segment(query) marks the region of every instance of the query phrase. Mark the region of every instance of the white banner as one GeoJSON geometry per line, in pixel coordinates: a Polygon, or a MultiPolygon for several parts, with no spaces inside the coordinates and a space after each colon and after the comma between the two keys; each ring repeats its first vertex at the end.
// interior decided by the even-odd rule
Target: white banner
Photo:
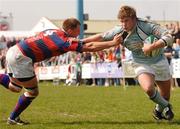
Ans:
{"type": "MultiPolygon", "coordinates": [[[[118,64],[115,62],[111,62],[113,63],[102,63],[90,64],[89,69],[90,67],[89,73],[90,71],[89,75],[90,74],[89,78],[122,78],[122,72],[121,68],[118,68],[118,64]]],[[[86,72],[85,70],[84,72],[86,72]]]]}
{"type": "Polygon", "coordinates": [[[172,59],[171,61],[171,65],[172,77],[175,78],[180,78],[180,59],[172,59]]]}
{"type": "MultiPolygon", "coordinates": [[[[102,63],[82,64],[82,77],[83,79],[94,78],[134,78],[135,76],[134,70],[132,66],[131,67],[131,62],[127,61],[123,61],[122,64],[122,68],[118,68],[118,64],[116,62],[108,63],[102,63]]],[[[65,79],[67,78],[68,74],[68,69],[69,65],[63,65],[59,66],[55,66],[43,67],[38,67],[36,72],[39,79],[40,80],[53,80],[54,78],[65,79]]],[[[172,77],[175,78],[180,78],[180,59],[172,59],[171,65],[172,77]]],[[[73,78],[75,78],[76,72],[76,65],[72,65],[71,68],[71,74],[73,74],[73,78]]]]}
{"type": "Polygon", "coordinates": [[[59,66],[54,66],[42,67],[38,67],[37,73],[36,73],[40,81],[41,80],[53,80],[54,78],[65,79],[67,78],[68,72],[68,65],[63,65],[59,66]]]}
{"type": "MultiPolygon", "coordinates": [[[[118,68],[118,64],[114,62],[112,63],[105,63],[87,64],[82,64],[82,77],[83,79],[94,78],[122,78],[122,72],[121,68],[118,68]]],[[[54,66],[42,67],[38,67],[36,71],[37,71],[36,73],[40,81],[41,80],[51,80],[55,78],[64,79],[66,79],[68,75],[68,69],[69,65],[63,65],[59,66],[54,66]]],[[[77,66],[73,65],[71,67],[71,74],[77,75],[76,74],[76,67],[77,66]]],[[[75,76],[74,77],[75,79],[75,76]]]]}

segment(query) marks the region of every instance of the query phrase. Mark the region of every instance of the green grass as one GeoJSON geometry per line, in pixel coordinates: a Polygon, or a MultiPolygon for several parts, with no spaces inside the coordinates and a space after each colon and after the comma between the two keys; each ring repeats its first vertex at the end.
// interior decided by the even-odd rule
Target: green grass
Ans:
{"type": "Polygon", "coordinates": [[[83,86],[77,87],[73,86],[69,87],[61,86],[54,86],[49,82],[44,82],[39,84],[40,93],[36,100],[34,100],[32,104],[21,116],[21,118],[31,122],[31,124],[25,126],[11,125],[6,125],[6,120],[15,104],[18,98],[19,94],[8,92],[3,88],[0,87],[0,129],[180,129],[180,101],[179,103],[180,96],[180,89],[178,88],[172,91],[172,96],[171,101],[174,107],[175,117],[173,121],[171,122],[164,121],[160,122],[156,122],[152,117],[152,110],[154,105],[142,91],[139,86],[133,86],[124,88],[122,87],[91,87],[83,86]]]}

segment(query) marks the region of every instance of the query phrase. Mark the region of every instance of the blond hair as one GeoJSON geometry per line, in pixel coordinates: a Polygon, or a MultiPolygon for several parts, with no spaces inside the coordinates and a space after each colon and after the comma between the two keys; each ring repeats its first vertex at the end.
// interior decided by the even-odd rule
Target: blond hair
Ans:
{"type": "Polygon", "coordinates": [[[136,18],[137,17],[136,14],[136,10],[132,7],[128,6],[124,5],[126,6],[122,6],[119,11],[118,14],[118,19],[122,19],[126,17],[136,18]]]}

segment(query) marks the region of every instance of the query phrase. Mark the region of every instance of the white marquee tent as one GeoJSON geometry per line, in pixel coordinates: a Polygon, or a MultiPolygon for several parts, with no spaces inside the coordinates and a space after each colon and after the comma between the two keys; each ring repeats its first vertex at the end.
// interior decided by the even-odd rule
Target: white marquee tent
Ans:
{"type": "Polygon", "coordinates": [[[32,36],[41,31],[48,29],[58,29],[58,27],[53,24],[48,18],[42,17],[39,21],[32,29],[33,30],[27,31],[0,31],[0,38],[1,36],[10,37],[21,37],[19,38],[23,37],[27,37],[32,36]]]}
{"type": "Polygon", "coordinates": [[[37,33],[43,31],[47,29],[58,29],[58,27],[51,22],[48,18],[44,17],[42,17],[39,21],[33,28],[31,31],[35,33],[37,33]]]}

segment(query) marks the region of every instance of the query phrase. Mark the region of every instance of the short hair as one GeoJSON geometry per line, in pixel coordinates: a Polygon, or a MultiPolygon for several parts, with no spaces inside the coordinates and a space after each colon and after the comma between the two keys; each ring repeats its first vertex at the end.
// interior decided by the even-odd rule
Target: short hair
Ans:
{"type": "Polygon", "coordinates": [[[126,17],[136,18],[137,17],[136,14],[136,10],[132,7],[128,6],[124,5],[126,6],[122,6],[119,11],[118,14],[118,19],[122,19],[126,17]]]}
{"type": "Polygon", "coordinates": [[[78,27],[78,25],[82,25],[80,23],[80,21],[75,18],[68,18],[66,19],[65,19],[62,25],[62,28],[66,31],[69,29],[74,29],[78,27]]]}

